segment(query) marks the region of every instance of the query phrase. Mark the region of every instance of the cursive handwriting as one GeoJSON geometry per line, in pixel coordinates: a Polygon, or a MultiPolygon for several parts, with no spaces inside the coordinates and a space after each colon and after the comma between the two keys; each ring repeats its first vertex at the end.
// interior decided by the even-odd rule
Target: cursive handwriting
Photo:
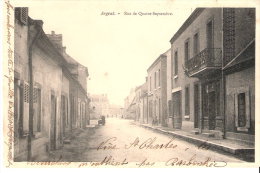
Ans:
{"type": "Polygon", "coordinates": [[[196,166],[213,167],[224,167],[228,164],[224,161],[218,162],[214,161],[209,157],[208,157],[203,161],[198,161],[196,157],[196,154],[195,154],[188,160],[184,160],[177,157],[172,158],[165,162],[165,165],[168,166],[196,166]]]}
{"type": "Polygon", "coordinates": [[[14,107],[14,88],[13,90],[14,83],[13,79],[14,77],[13,72],[14,70],[13,53],[12,45],[13,47],[12,40],[11,40],[14,27],[11,23],[11,15],[13,14],[14,8],[10,3],[10,1],[8,0],[9,1],[5,1],[6,7],[6,19],[7,23],[6,28],[7,32],[6,37],[7,35],[7,40],[6,42],[8,46],[7,51],[8,60],[7,64],[8,70],[8,75],[6,75],[4,76],[8,78],[8,99],[9,99],[8,104],[8,108],[7,112],[8,114],[8,124],[7,141],[5,141],[5,145],[6,143],[8,147],[8,149],[7,157],[8,163],[7,167],[10,167],[12,165],[13,159],[13,149],[14,135],[13,137],[14,131],[13,125],[14,113],[13,109],[14,107]]]}
{"type": "Polygon", "coordinates": [[[105,165],[116,166],[127,165],[128,163],[126,159],[126,158],[122,160],[124,161],[117,161],[111,156],[107,156],[100,162],[92,162],[91,161],[90,166],[98,166],[105,165]]]}
{"type": "Polygon", "coordinates": [[[135,164],[139,167],[150,166],[154,166],[155,164],[155,162],[151,162],[147,161],[147,158],[145,158],[142,162],[138,163],[135,164]]]}
{"type": "Polygon", "coordinates": [[[174,138],[165,143],[156,143],[157,138],[156,137],[152,138],[149,138],[143,142],[140,142],[139,138],[138,137],[134,140],[135,141],[129,144],[131,145],[125,145],[125,149],[128,149],[138,147],[140,149],[173,149],[177,147],[177,145],[173,143],[174,138]]]}
{"type": "Polygon", "coordinates": [[[101,142],[97,148],[97,150],[110,150],[119,149],[113,142],[117,140],[117,138],[115,137],[111,137],[113,138],[110,138],[103,142],[101,142]]]}
{"type": "Polygon", "coordinates": [[[45,166],[60,165],[67,166],[71,164],[71,162],[27,162],[27,165],[35,166],[33,165],[37,166],[38,165],[45,166]]]}

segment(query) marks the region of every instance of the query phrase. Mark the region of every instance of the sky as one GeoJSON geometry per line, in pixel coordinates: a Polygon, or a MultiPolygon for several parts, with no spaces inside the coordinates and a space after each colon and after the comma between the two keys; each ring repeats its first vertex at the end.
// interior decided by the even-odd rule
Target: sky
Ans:
{"type": "MultiPolygon", "coordinates": [[[[171,46],[169,41],[195,8],[190,8],[187,5],[183,6],[178,4],[179,9],[174,1],[141,1],[125,1],[127,2],[117,1],[60,1],[56,0],[52,1],[39,1],[37,0],[27,4],[19,2],[24,6],[29,6],[29,16],[34,19],[44,20],[43,28],[46,34],[55,31],[55,34],[63,34],[63,46],[66,46],[66,50],[68,54],[84,66],[88,67],[89,75],[87,86],[89,94],[107,94],[109,99],[110,103],[123,106],[125,97],[129,94],[130,89],[143,84],[149,67],[159,55],[167,51],[171,46]],[[138,15],[138,12],[146,13],[149,12],[165,12],[172,13],[172,15],[162,16],[144,16],[138,15]],[[101,15],[102,12],[114,12],[121,15],[106,16],[101,15]],[[125,12],[130,13],[137,12],[137,15],[124,15],[125,12]]],[[[20,6],[18,1],[16,6],[20,6]]]]}

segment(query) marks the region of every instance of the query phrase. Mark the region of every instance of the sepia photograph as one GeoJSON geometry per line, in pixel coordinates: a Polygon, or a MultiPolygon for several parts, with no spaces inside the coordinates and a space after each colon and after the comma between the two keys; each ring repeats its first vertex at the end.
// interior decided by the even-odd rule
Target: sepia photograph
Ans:
{"type": "Polygon", "coordinates": [[[79,168],[98,167],[132,167],[136,168],[159,167],[175,168],[180,167],[229,167],[233,165],[248,167],[259,164],[259,119],[256,115],[256,53],[255,46],[259,16],[258,5],[256,1],[246,4],[233,3],[190,4],[186,1],[122,2],[116,1],[83,1],[79,0],[63,1],[28,1],[6,0],[3,4],[5,25],[4,34],[3,94],[4,158],[7,167],[75,167],[79,168]]]}

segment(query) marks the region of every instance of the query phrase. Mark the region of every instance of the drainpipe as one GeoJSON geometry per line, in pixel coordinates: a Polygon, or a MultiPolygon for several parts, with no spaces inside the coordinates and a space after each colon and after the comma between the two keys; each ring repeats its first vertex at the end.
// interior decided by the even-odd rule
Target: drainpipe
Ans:
{"type": "MultiPolygon", "coordinates": [[[[43,24],[42,23],[42,21],[39,25],[38,21],[34,21],[33,20],[32,25],[36,27],[35,28],[37,31],[36,35],[32,38],[32,42],[30,43],[29,44],[28,55],[29,55],[28,59],[29,58],[28,62],[29,64],[29,83],[30,81],[29,88],[29,129],[28,140],[27,151],[28,149],[27,157],[27,161],[31,161],[32,157],[32,145],[33,127],[33,82],[33,70],[32,63],[33,65],[32,58],[32,51],[36,41],[39,37],[41,33],[41,26],[38,26],[43,24]]],[[[30,26],[28,26],[28,35],[29,37],[29,30],[30,26]]]]}
{"type": "Polygon", "coordinates": [[[226,136],[226,116],[225,112],[226,114],[225,107],[226,102],[225,93],[225,86],[224,71],[223,66],[224,68],[224,53],[223,49],[224,47],[224,43],[223,38],[224,40],[223,34],[224,36],[223,32],[224,32],[223,24],[224,16],[223,18],[224,14],[224,10],[222,7],[222,48],[221,52],[222,58],[221,73],[222,77],[221,75],[222,79],[222,89],[223,105],[222,104],[223,111],[222,109],[223,113],[222,111],[223,115],[223,137],[225,140],[226,136]]]}

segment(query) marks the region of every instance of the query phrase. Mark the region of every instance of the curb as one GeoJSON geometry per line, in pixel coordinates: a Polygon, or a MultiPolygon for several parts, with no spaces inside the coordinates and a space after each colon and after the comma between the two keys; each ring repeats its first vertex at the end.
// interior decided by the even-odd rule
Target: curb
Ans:
{"type": "Polygon", "coordinates": [[[141,127],[163,134],[175,137],[179,139],[181,139],[193,144],[202,145],[200,144],[205,144],[205,145],[210,147],[210,150],[218,150],[226,152],[236,157],[239,157],[241,160],[241,158],[247,161],[252,161],[252,158],[244,158],[244,156],[242,155],[249,154],[254,155],[255,149],[253,148],[234,148],[230,147],[220,144],[214,143],[214,142],[196,138],[191,136],[188,136],[180,134],[170,131],[164,130],[159,128],[155,128],[141,124],[139,125],[141,127]]]}

